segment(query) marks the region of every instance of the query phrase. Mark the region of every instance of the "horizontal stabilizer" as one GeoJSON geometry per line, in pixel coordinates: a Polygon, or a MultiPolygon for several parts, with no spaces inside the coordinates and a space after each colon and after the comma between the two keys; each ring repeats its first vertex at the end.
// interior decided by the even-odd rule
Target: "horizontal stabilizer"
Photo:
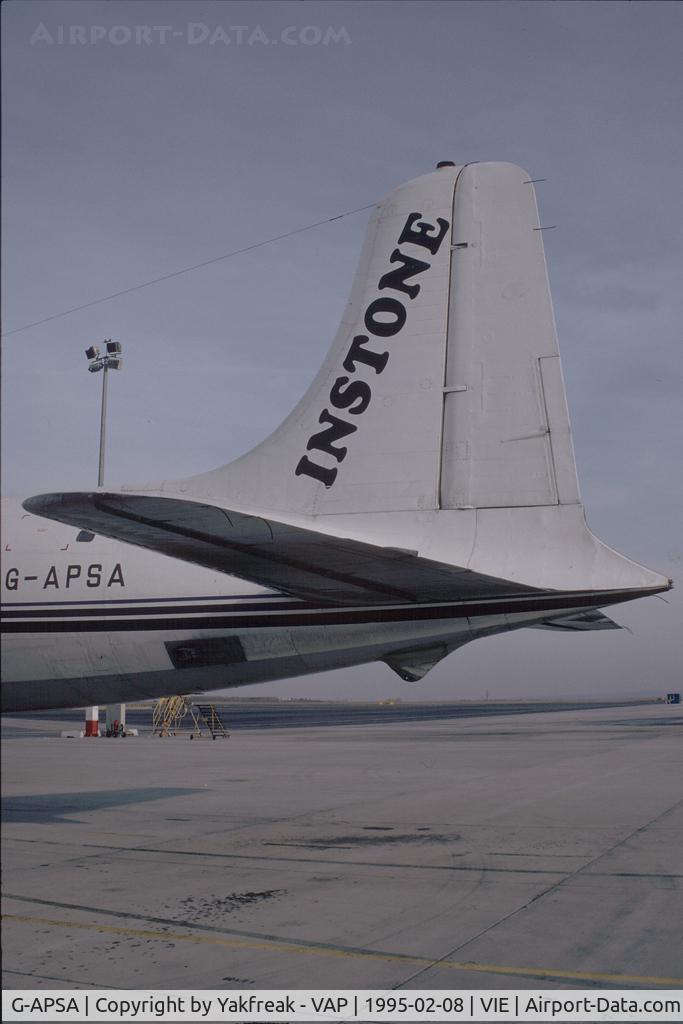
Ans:
{"type": "Polygon", "coordinates": [[[535,625],[531,628],[570,632],[577,632],[591,630],[620,629],[624,628],[598,610],[592,609],[575,614],[553,619],[535,625]]]}
{"type": "Polygon", "coordinates": [[[29,512],[247,580],[301,598],[319,600],[337,605],[402,603],[475,600],[539,592],[533,588],[420,557],[406,550],[368,544],[197,502],[153,496],[82,492],[39,495],[26,500],[23,505],[29,512]]]}

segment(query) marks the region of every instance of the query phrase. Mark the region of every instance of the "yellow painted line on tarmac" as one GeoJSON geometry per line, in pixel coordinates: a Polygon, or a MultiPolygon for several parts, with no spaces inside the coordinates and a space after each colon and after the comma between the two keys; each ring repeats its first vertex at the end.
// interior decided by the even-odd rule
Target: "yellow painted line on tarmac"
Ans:
{"type": "Polygon", "coordinates": [[[163,941],[175,941],[237,949],[247,949],[303,955],[400,963],[426,968],[432,967],[478,973],[534,977],[539,978],[563,978],[578,981],[603,981],[617,988],[622,984],[671,987],[683,985],[683,978],[662,977],[564,970],[560,969],[460,962],[448,959],[433,960],[429,958],[398,954],[309,945],[283,941],[242,938],[228,938],[212,935],[189,934],[149,929],[141,929],[86,922],[76,922],[36,916],[3,914],[3,920],[26,924],[46,925],[60,928],[86,930],[109,934],[163,941]]]}

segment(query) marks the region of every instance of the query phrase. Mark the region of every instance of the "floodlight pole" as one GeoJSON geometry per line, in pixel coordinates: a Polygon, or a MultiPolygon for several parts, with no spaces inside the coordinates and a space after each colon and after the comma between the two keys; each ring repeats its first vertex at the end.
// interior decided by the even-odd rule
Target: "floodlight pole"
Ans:
{"type": "MultiPolygon", "coordinates": [[[[105,351],[103,355],[98,346],[90,346],[86,351],[86,357],[89,362],[88,371],[95,372],[103,370],[101,404],[98,473],[98,488],[103,487],[106,437],[106,424],[108,373],[109,368],[121,369],[121,343],[105,339],[105,351]]],[[[125,704],[107,705],[107,735],[125,736],[125,704]]],[[[84,736],[99,736],[99,706],[92,706],[86,710],[84,736]]]]}
{"type": "Polygon", "coordinates": [[[108,370],[108,365],[105,359],[103,370],[102,387],[99,454],[98,477],[98,487],[102,487],[104,479],[105,441],[106,431],[107,392],[108,370]]]}

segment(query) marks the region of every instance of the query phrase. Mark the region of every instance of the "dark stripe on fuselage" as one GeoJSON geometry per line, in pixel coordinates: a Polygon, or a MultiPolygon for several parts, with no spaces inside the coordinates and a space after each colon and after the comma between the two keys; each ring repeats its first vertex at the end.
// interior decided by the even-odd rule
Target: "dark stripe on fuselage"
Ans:
{"type": "MultiPolygon", "coordinates": [[[[183,614],[193,614],[220,613],[229,614],[239,612],[251,612],[258,614],[270,611],[282,611],[283,603],[260,602],[256,605],[248,602],[236,602],[229,604],[223,603],[217,604],[213,603],[200,606],[192,605],[179,605],[172,607],[148,607],[143,610],[138,607],[115,607],[114,616],[134,616],[159,614],[177,616],[183,614]]],[[[28,618],[37,619],[61,617],[101,618],[103,613],[101,608],[76,607],[70,608],[54,608],[45,606],[38,609],[3,608],[2,613],[3,618],[12,619],[23,619],[28,618]]],[[[320,608],[319,603],[291,602],[299,610],[320,608]]],[[[284,607],[290,607],[289,602],[284,607]]]]}
{"type": "Polygon", "coordinates": [[[83,598],[60,601],[35,601],[31,602],[15,601],[3,603],[2,608],[4,612],[10,609],[35,608],[41,609],[45,608],[62,607],[70,608],[76,606],[152,605],[194,603],[220,603],[230,608],[234,602],[247,602],[268,600],[282,604],[294,603],[301,604],[306,603],[287,595],[275,593],[259,593],[225,596],[185,596],[146,598],[111,598],[91,599],[83,598]]]}
{"type": "Polygon", "coordinates": [[[118,607],[112,616],[93,620],[75,619],[13,619],[3,622],[3,633],[35,633],[149,631],[190,631],[198,629],[262,629],[268,627],[308,627],[320,625],[344,625],[474,617],[531,612],[551,612],[565,609],[599,607],[619,603],[652,594],[654,590],[643,590],[534,595],[530,597],[509,598],[435,605],[405,605],[357,610],[336,608],[282,611],[275,611],[262,615],[236,613],[224,612],[221,616],[199,614],[195,617],[183,617],[167,612],[167,617],[139,617],[139,612],[128,614],[118,607]]]}

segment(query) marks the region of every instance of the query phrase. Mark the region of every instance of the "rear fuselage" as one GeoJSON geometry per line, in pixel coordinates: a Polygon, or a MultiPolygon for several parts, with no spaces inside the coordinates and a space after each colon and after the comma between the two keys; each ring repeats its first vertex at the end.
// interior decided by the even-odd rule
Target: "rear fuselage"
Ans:
{"type": "Polygon", "coordinates": [[[550,593],[501,599],[344,607],[289,597],[237,578],[78,531],[26,513],[16,506],[6,508],[2,577],[3,678],[2,707],[6,711],[113,702],[245,685],[386,659],[417,650],[436,651],[434,660],[472,639],[537,623],[554,616],[610,602],[597,595],[550,593]]]}

